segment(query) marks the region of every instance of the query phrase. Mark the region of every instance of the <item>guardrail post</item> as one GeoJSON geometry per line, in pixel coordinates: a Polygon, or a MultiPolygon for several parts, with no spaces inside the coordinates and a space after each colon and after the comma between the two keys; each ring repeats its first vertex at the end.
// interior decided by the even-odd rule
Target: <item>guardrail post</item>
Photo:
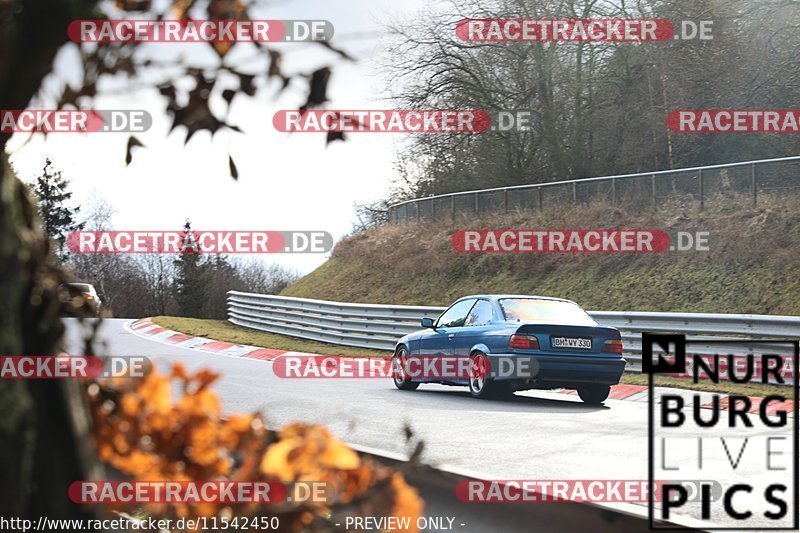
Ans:
{"type": "Polygon", "coordinates": [[[572,184],[572,189],[573,203],[576,204],[577,204],[577,185],[574,181],[572,184]]]}
{"type": "Polygon", "coordinates": [[[435,197],[433,197],[431,198],[432,208],[432,218],[434,222],[436,219],[436,201],[435,197]]]}
{"type": "Polygon", "coordinates": [[[478,215],[479,213],[479,196],[477,192],[474,195],[474,204],[475,214],[478,215]]]}
{"type": "Polygon", "coordinates": [[[698,179],[699,193],[699,197],[700,205],[699,210],[702,211],[704,210],[704,184],[703,171],[700,169],[698,179]]]}
{"type": "Polygon", "coordinates": [[[651,174],[651,190],[653,206],[655,208],[657,207],[656,194],[656,177],[654,173],[652,176],[651,174]]]}
{"type": "Polygon", "coordinates": [[[450,197],[451,203],[451,219],[452,223],[455,223],[456,214],[455,207],[455,196],[451,195],[450,197]]]}
{"type": "Polygon", "coordinates": [[[415,201],[416,210],[417,218],[417,222],[419,223],[421,219],[421,203],[418,199],[417,201],[415,201]]]}
{"type": "Polygon", "coordinates": [[[540,211],[543,209],[542,189],[541,185],[537,187],[538,199],[538,207],[540,211]]]}
{"type": "Polygon", "coordinates": [[[751,166],[751,187],[752,201],[753,207],[757,207],[757,191],[756,172],[756,168],[754,162],[751,166]]]}

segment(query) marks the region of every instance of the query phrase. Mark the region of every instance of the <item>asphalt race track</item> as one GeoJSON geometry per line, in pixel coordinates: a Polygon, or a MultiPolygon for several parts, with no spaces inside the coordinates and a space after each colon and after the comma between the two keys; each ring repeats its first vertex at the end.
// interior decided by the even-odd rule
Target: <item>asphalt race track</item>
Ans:
{"type": "MultiPolygon", "coordinates": [[[[324,424],[347,443],[398,453],[409,452],[403,429],[407,423],[425,443],[424,459],[428,464],[464,469],[489,479],[524,479],[547,480],[580,479],[647,480],[647,402],[608,400],[600,407],[588,407],[575,396],[551,392],[529,391],[517,393],[512,400],[486,401],[471,398],[466,389],[435,385],[424,385],[414,392],[398,391],[388,379],[285,379],[274,376],[271,363],[254,359],[225,356],[177,347],[138,336],[124,326],[131,320],[110,319],[104,321],[99,331],[101,339],[108,345],[103,353],[118,356],[145,355],[162,368],[178,360],[191,369],[210,368],[224,375],[215,385],[227,412],[261,411],[272,428],[295,421],[324,424]]],[[[80,356],[78,322],[67,319],[67,352],[80,356]]],[[[754,470],[752,476],[764,476],[764,471],[754,470]]]]}

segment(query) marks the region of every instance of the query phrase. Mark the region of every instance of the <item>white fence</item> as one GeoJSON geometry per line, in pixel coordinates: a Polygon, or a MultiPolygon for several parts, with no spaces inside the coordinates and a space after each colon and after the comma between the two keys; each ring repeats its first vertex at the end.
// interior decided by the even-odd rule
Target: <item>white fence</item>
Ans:
{"type": "Polygon", "coordinates": [[[701,212],[709,202],[722,202],[729,206],[731,194],[749,198],[753,206],[757,205],[759,195],[766,194],[784,195],[788,192],[797,190],[797,176],[800,171],[800,156],[788,157],[630,174],[586,178],[465,191],[408,200],[389,206],[386,219],[391,223],[449,219],[454,223],[458,215],[477,216],[487,213],[505,213],[518,210],[542,210],[544,206],[564,206],[599,200],[630,207],[657,206],[663,201],[677,200],[686,205],[695,204],[701,212]]]}

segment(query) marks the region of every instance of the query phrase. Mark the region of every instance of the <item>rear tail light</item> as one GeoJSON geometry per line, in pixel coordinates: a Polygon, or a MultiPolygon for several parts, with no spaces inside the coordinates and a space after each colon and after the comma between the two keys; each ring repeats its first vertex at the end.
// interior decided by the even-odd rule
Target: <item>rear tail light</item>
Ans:
{"type": "Polygon", "coordinates": [[[523,335],[519,334],[515,334],[510,337],[509,346],[510,348],[523,349],[532,349],[536,350],[539,349],[539,345],[538,340],[535,336],[523,335]]]}
{"type": "Polygon", "coordinates": [[[606,340],[603,346],[602,352],[609,353],[622,354],[623,351],[622,340],[616,339],[606,340]]]}

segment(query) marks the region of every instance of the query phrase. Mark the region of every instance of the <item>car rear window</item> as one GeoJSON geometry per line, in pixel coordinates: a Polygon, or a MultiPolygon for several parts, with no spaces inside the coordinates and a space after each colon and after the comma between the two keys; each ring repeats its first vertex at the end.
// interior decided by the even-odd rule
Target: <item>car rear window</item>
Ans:
{"type": "Polygon", "coordinates": [[[583,310],[575,304],[569,302],[531,298],[509,298],[498,300],[506,321],[522,322],[526,323],[531,322],[535,323],[542,322],[575,325],[596,326],[596,322],[583,310]]]}
{"type": "Polygon", "coordinates": [[[69,284],[72,288],[76,289],[84,293],[90,293],[91,291],[91,285],[87,284],[74,283],[70,284],[69,284]]]}

